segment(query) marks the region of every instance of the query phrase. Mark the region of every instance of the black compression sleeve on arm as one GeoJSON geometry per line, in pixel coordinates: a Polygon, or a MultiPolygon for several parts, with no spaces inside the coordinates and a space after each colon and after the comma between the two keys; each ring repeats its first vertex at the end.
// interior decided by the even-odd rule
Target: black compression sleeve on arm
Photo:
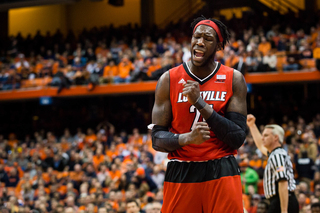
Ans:
{"type": "Polygon", "coordinates": [[[210,126],[212,131],[214,132],[218,139],[222,141],[234,149],[238,149],[244,142],[246,137],[246,116],[236,112],[227,112],[225,117],[221,116],[217,112],[213,111],[212,115],[206,120],[207,124],[210,126]]]}
{"type": "Polygon", "coordinates": [[[179,144],[179,134],[176,134],[169,132],[167,127],[160,126],[158,125],[154,125],[154,126],[152,129],[152,146],[156,151],[165,152],[170,152],[174,151],[179,148],[181,148],[181,146],[179,144]]]}

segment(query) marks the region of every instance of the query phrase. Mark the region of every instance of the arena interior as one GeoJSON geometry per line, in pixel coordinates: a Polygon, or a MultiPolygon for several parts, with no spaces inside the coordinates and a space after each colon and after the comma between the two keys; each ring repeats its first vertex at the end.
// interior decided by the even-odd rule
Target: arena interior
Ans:
{"type": "MultiPolygon", "coordinates": [[[[216,61],[238,70],[244,75],[247,85],[247,110],[257,118],[258,127],[262,131],[265,124],[276,123],[285,129],[285,147],[291,157],[297,186],[296,191],[301,213],[310,213],[312,204],[320,203],[320,9],[320,0],[232,0],[228,1],[196,0],[0,0],[0,213],[60,213],[64,212],[87,213],[133,213],[137,212],[160,213],[163,197],[163,182],[168,160],[166,153],[157,152],[152,148],[151,133],[147,128],[150,123],[157,81],[164,72],[189,60],[192,29],[189,24],[200,15],[222,21],[229,29],[231,38],[224,50],[216,53],[216,61]],[[127,208],[127,201],[136,200],[139,206],[138,211],[127,208]]],[[[250,213],[265,212],[269,202],[264,197],[262,178],[267,159],[257,149],[248,130],[247,138],[236,156],[241,170],[244,210],[250,213]]]]}

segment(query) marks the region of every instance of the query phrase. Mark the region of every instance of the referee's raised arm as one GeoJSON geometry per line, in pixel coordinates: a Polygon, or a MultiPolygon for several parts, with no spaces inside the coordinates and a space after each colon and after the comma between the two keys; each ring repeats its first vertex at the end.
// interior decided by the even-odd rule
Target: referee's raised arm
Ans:
{"type": "Polygon", "coordinates": [[[262,153],[263,154],[267,156],[267,152],[268,152],[267,148],[263,145],[262,136],[257,127],[255,123],[256,118],[251,114],[248,114],[247,117],[247,124],[250,130],[252,136],[257,147],[262,153]]]}

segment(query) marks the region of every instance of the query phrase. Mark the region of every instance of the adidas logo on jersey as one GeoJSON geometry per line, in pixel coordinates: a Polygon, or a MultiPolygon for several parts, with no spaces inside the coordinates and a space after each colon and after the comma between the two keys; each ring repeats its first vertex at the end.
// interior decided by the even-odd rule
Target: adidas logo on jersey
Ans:
{"type": "Polygon", "coordinates": [[[183,78],[177,83],[180,84],[185,84],[186,82],[183,78]]]}

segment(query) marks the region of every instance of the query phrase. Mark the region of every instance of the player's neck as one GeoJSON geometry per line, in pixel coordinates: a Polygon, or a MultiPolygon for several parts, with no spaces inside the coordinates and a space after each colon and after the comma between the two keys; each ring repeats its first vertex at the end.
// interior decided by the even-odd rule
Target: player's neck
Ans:
{"type": "Polygon", "coordinates": [[[211,74],[216,67],[218,63],[217,64],[214,60],[210,60],[208,63],[203,66],[195,66],[191,61],[187,62],[191,72],[195,75],[201,79],[202,79],[206,77],[211,74]]]}

